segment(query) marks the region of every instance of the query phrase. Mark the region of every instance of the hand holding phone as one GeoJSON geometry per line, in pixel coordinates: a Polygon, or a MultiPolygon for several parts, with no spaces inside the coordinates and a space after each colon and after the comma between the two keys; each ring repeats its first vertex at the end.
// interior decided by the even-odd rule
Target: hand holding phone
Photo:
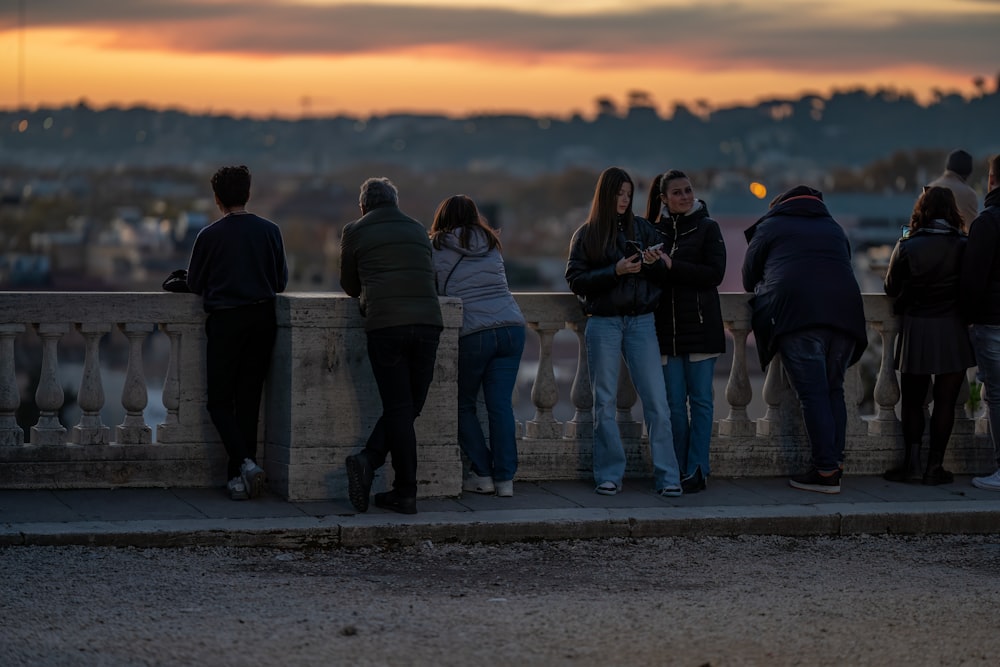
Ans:
{"type": "Polygon", "coordinates": [[[654,264],[660,257],[660,251],[664,243],[659,243],[654,245],[647,247],[643,253],[643,263],[649,265],[654,264]]]}
{"type": "Polygon", "coordinates": [[[636,241],[632,240],[628,240],[625,242],[626,252],[626,257],[630,258],[642,254],[642,248],[640,244],[636,241]]]}

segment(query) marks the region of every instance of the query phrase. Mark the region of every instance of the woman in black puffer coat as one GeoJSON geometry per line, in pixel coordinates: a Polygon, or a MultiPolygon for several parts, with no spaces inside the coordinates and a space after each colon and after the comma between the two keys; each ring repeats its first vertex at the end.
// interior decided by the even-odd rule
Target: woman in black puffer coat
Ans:
{"type": "Polygon", "coordinates": [[[668,269],[660,302],[655,312],[656,328],[671,415],[674,446],[682,476],[682,488],[686,494],[703,490],[710,472],[709,449],[714,411],[713,383],[716,360],[726,349],[718,288],[723,279],[726,265],[726,249],[718,223],[709,217],[706,203],[695,198],[690,179],[680,170],[671,170],[653,179],[647,203],[647,216],[661,236],[662,243],[661,256],[668,269]]]}
{"type": "Polygon", "coordinates": [[[959,307],[959,280],[966,243],[962,219],[951,189],[930,186],[919,198],[912,213],[908,236],[898,241],[891,256],[884,286],[887,295],[893,297],[896,312],[902,316],[895,354],[895,366],[900,371],[901,417],[905,448],[903,465],[884,472],[883,477],[891,482],[921,481],[928,486],[953,482],[953,474],[941,466],[954,423],[956,402],[968,369],[976,364],[967,329],[959,307]],[[920,465],[920,451],[925,428],[924,401],[931,386],[933,397],[926,468],[920,465]]]}

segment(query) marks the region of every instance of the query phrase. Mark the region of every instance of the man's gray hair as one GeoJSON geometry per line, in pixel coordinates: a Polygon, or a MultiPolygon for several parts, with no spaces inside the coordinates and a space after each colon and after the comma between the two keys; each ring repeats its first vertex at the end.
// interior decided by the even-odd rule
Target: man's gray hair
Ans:
{"type": "Polygon", "coordinates": [[[374,177],[368,179],[361,185],[359,199],[359,203],[363,211],[368,211],[385,206],[398,206],[398,191],[395,185],[386,177],[374,177]]]}

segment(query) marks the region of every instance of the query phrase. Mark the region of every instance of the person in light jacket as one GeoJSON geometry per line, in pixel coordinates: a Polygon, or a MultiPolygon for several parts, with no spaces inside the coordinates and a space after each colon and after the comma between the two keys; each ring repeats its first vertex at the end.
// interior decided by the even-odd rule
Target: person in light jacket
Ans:
{"type": "Polygon", "coordinates": [[[969,152],[959,149],[953,151],[948,155],[944,172],[940,176],[929,183],[928,187],[944,187],[952,191],[963,223],[966,229],[970,226],[979,213],[978,198],[974,189],[968,184],[968,180],[973,170],[973,159],[969,152]]]}
{"type": "Polygon", "coordinates": [[[436,287],[439,295],[461,298],[463,303],[463,323],[459,334],[458,377],[458,442],[469,461],[470,469],[463,482],[463,490],[478,493],[495,493],[501,497],[513,497],[513,481],[517,468],[516,426],[512,398],[525,342],[525,320],[508,287],[498,233],[483,219],[474,201],[465,195],[455,195],[442,201],[435,214],[431,230],[436,287]],[[489,423],[489,441],[488,445],[477,415],[477,400],[482,389],[489,423]]]}

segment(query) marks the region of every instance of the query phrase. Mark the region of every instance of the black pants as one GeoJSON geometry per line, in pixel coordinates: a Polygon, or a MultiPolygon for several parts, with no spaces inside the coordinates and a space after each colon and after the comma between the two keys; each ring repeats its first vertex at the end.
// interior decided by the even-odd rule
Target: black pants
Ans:
{"type": "Polygon", "coordinates": [[[256,461],[258,419],[263,385],[270,363],[277,329],[274,300],[253,305],[213,311],[206,320],[207,350],[207,410],[223,442],[228,455],[227,480],[239,475],[240,464],[247,458],[256,461]]]}
{"type": "Polygon", "coordinates": [[[415,497],[417,488],[416,479],[417,458],[414,422],[421,412],[432,380],[441,328],[429,325],[407,325],[374,330],[367,333],[368,356],[381,399],[383,411],[366,444],[364,451],[375,470],[384,465],[387,456],[391,454],[395,478],[393,487],[401,497],[415,497]]]}
{"type": "MultiPolygon", "coordinates": [[[[928,465],[933,466],[942,463],[954,424],[957,399],[965,379],[965,370],[951,373],[934,374],[932,392],[933,408],[930,419],[928,465]]],[[[931,374],[914,374],[902,372],[900,376],[901,398],[901,419],[905,446],[918,445],[922,442],[925,426],[924,402],[932,381],[931,374]]]]}

